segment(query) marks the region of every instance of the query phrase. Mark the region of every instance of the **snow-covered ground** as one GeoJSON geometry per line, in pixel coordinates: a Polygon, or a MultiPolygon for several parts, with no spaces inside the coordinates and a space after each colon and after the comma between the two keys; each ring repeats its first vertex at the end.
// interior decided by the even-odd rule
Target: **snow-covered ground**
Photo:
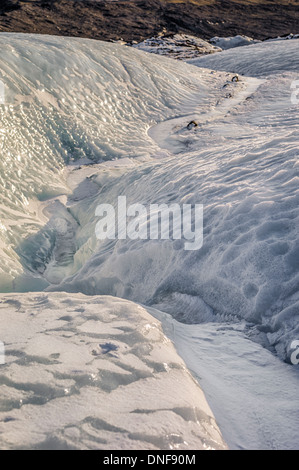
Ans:
{"type": "MultiPolygon", "coordinates": [[[[285,40],[276,40],[274,41],[268,41],[250,46],[245,46],[234,49],[228,49],[219,55],[207,56],[197,59],[192,60],[191,64],[214,69],[223,70],[243,74],[248,76],[261,77],[275,75],[279,74],[284,76],[285,72],[291,71],[295,73],[296,80],[299,68],[299,59],[297,51],[299,46],[298,40],[287,41],[285,40]]],[[[282,77],[276,77],[278,84],[282,77]]]]}
{"type": "MultiPolygon", "coordinates": [[[[129,318],[125,327],[139,335],[139,326],[152,321],[144,309],[124,300],[112,300],[98,296],[110,295],[144,305],[152,315],[162,320],[167,335],[171,338],[189,368],[199,380],[226,441],[231,448],[298,448],[298,367],[290,364],[290,344],[299,338],[299,278],[298,105],[292,98],[292,84],[298,79],[299,55],[297,41],[278,41],[255,44],[202,57],[187,64],[119,45],[79,39],[0,34],[0,78],[6,86],[6,104],[0,106],[1,168],[0,236],[1,240],[1,292],[44,290],[48,292],[23,296],[8,294],[1,296],[3,319],[17,318],[0,332],[0,340],[20,353],[2,368],[6,394],[3,403],[19,401],[20,390],[28,393],[28,407],[34,407],[35,386],[31,387],[33,370],[46,372],[37,385],[40,415],[31,422],[43,428],[47,407],[53,407],[54,418],[49,423],[52,432],[31,433],[26,444],[20,437],[24,431],[23,401],[3,423],[5,446],[71,445],[73,438],[64,433],[70,425],[82,446],[91,447],[91,434],[99,446],[106,425],[119,427],[114,418],[98,416],[97,430],[88,428],[87,437],[81,424],[89,415],[84,402],[81,414],[59,423],[60,410],[80,401],[80,394],[92,394],[91,403],[115,383],[113,352],[105,381],[78,388],[75,376],[67,377],[75,386],[71,396],[55,396],[62,389],[57,381],[51,389],[49,382],[62,369],[68,371],[68,353],[85,369],[87,349],[76,349],[63,337],[87,322],[94,333],[97,325],[104,335],[103,343],[115,345],[116,337],[109,335],[109,323],[114,329],[112,317],[98,318],[97,301],[121,319],[129,318]],[[204,204],[204,244],[199,251],[184,251],[184,240],[96,240],[96,207],[103,202],[117,206],[118,196],[127,196],[128,204],[204,204]],[[59,334],[64,338],[57,351],[34,352],[34,348],[43,347],[47,334],[47,317],[53,324],[53,346],[59,334]],[[22,342],[19,329],[32,317],[32,332],[22,342]],[[66,354],[60,362],[53,364],[51,354],[66,354]],[[33,369],[27,368],[26,356],[35,356],[33,369]],[[189,121],[195,121],[198,126],[187,129],[189,121]],[[39,315],[33,315],[39,298],[39,315]]],[[[129,435],[136,423],[133,419],[119,439],[119,446],[131,446],[129,435]]],[[[130,394],[127,382],[123,384],[134,401],[145,384],[136,372],[136,390],[130,394]]],[[[198,386],[187,407],[203,405],[198,386]]],[[[151,416],[144,429],[158,435],[151,416]]],[[[90,374],[98,374],[100,367],[92,360],[90,374]]],[[[195,446],[186,429],[188,447],[195,446]]],[[[147,445],[144,430],[139,447],[147,445]]],[[[138,369],[135,357],[128,370],[138,369]]],[[[159,377],[163,391],[166,374],[159,377]]],[[[116,445],[113,436],[106,446],[116,445]]],[[[179,423],[173,420],[174,435],[179,423]]],[[[199,430],[199,442],[205,442],[199,430]]],[[[172,408],[183,406],[174,402],[172,408]]]]}
{"type": "Polygon", "coordinates": [[[251,341],[246,334],[246,324],[241,322],[228,324],[210,323],[195,325],[186,325],[176,321],[170,315],[151,309],[147,310],[162,321],[163,328],[167,336],[174,341],[178,352],[203,388],[206,396],[216,416],[224,437],[231,450],[244,450],[265,449],[269,450],[288,449],[298,449],[298,404],[294,392],[298,387],[298,369],[291,365],[284,364],[270,352],[257,343],[251,341]]]}
{"type": "Polygon", "coordinates": [[[164,336],[160,324],[141,307],[125,300],[108,297],[88,297],[78,294],[42,294],[8,295],[1,297],[1,334],[6,343],[6,364],[0,368],[0,449],[7,449],[171,449],[175,450],[184,449],[226,449],[225,445],[203,393],[177,354],[170,340],[164,336]]]}

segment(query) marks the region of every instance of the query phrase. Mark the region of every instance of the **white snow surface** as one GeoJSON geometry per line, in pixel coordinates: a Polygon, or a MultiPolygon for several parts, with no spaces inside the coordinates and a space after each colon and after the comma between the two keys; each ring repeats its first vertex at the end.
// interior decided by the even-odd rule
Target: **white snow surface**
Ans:
{"type": "MultiPolygon", "coordinates": [[[[10,291],[15,277],[22,273],[22,265],[15,249],[28,234],[35,232],[46,222],[36,202],[69,193],[62,172],[65,163],[80,159],[91,162],[124,158],[146,159],[160,150],[147,133],[148,128],[161,119],[194,109],[200,95],[200,104],[207,106],[211,98],[208,91],[210,81],[195,68],[174,62],[162,61],[157,57],[150,57],[138,51],[113,44],[94,41],[31,35],[0,33],[0,79],[5,88],[5,102],[0,107],[0,145],[2,157],[0,163],[0,180],[2,189],[0,199],[0,250],[2,262],[0,269],[1,291],[10,291]]],[[[55,239],[49,237],[46,242],[49,247],[53,246],[55,239]]],[[[42,288],[42,283],[36,283],[38,289],[42,288]]],[[[38,271],[44,268],[36,265],[38,271]]],[[[70,221],[70,231],[74,228],[70,221]]]]}
{"type": "MultiPolygon", "coordinates": [[[[282,359],[288,359],[290,342],[298,338],[298,294],[298,215],[298,107],[291,102],[291,84],[297,75],[291,72],[270,75],[264,80],[240,77],[239,82],[232,82],[232,74],[208,73],[211,87],[215,87],[217,96],[210,108],[200,107],[191,114],[163,121],[150,129],[149,134],[164,150],[173,153],[153,162],[107,170],[104,178],[101,167],[89,169],[89,182],[95,193],[78,202],[69,197],[70,211],[81,226],[76,235],[79,248],[74,257],[74,274],[60,283],[59,271],[47,272],[49,279],[57,284],[50,289],[74,292],[81,291],[89,295],[108,294],[131,299],[170,312],[177,318],[190,323],[244,319],[252,325],[260,341],[270,348],[274,348],[282,359]],[[119,240],[97,241],[93,232],[97,219],[94,215],[99,202],[117,203],[117,196],[126,194],[129,204],[140,202],[146,205],[153,203],[204,203],[204,244],[201,250],[189,253],[183,249],[183,241],[137,240],[119,240]],[[200,125],[192,131],[187,131],[186,126],[194,117],[200,125]]],[[[284,41],[285,61],[289,59],[289,47],[297,60],[298,50],[293,48],[294,42],[284,41]]],[[[254,51],[259,55],[260,47],[254,44],[252,62],[259,66],[254,51]]],[[[272,43],[275,61],[277,43],[272,43]]],[[[284,60],[280,57],[280,66],[284,67],[284,60]]],[[[79,177],[72,172],[70,179],[79,177]]]]}
{"type": "Polygon", "coordinates": [[[250,45],[258,43],[262,42],[261,41],[242,35],[235,35],[237,36],[229,37],[220,37],[216,36],[210,39],[210,43],[217,47],[218,47],[223,50],[224,50],[237,47],[250,45]]]}
{"type": "MultiPolygon", "coordinates": [[[[298,240],[299,220],[298,105],[291,101],[291,84],[298,79],[299,51],[296,41],[276,41],[236,48],[201,58],[186,64],[119,45],[88,40],[16,34],[0,34],[0,78],[6,86],[6,105],[0,105],[0,131],[1,145],[0,180],[2,187],[0,209],[1,268],[0,285],[2,292],[42,290],[40,315],[47,311],[28,340],[33,345],[30,354],[24,345],[24,355],[36,356],[34,335],[42,331],[47,317],[57,323],[57,301],[63,317],[66,313],[78,292],[92,297],[80,297],[80,306],[74,301],[79,323],[87,321],[83,305],[107,295],[129,300],[171,315],[179,333],[173,339],[189,368],[199,377],[226,440],[232,448],[293,448],[298,446],[297,403],[298,366],[289,366],[291,342],[299,339],[299,249],[298,240]],[[200,251],[184,251],[184,240],[96,240],[96,207],[103,202],[116,206],[119,195],[126,195],[128,203],[204,204],[204,243],[200,251]],[[278,400],[279,382],[268,384],[277,369],[278,374],[291,384],[278,400]],[[226,341],[228,346],[220,366],[217,359],[226,341]],[[186,129],[192,119],[199,124],[191,130],[186,129]],[[253,376],[255,389],[249,384],[253,376]]],[[[39,295],[28,294],[28,308],[21,302],[22,296],[2,295],[4,318],[14,318],[20,305],[27,321],[39,295]],[[6,299],[15,307],[7,311],[6,299]]],[[[64,433],[69,421],[27,441],[65,446],[71,442],[64,433]]],[[[10,384],[15,366],[16,401],[20,400],[17,374],[30,384],[30,371],[19,355],[5,371],[3,380],[10,384]]],[[[4,422],[13,428],[4,446],[14,446],[24,430],[23,412],[17,420],[4,422]]],[[[75,416],[75,431],[79,441],[84,434],[75,416]]],[[[113,421],[99,417],[99,430],[108,422],[118,427],[113,421]]],[[[5,326],[7,335],[19,333],[17,327],[5,326]]],[[[122,301],[113,306],[115,316],[122,315],[120,306],[122,301]]],[[[41,387],[43,397],[51,396],[52,389],[41,387]]],[[[13,399],[13,384],[7,391],[8,401],[13,399]]],[[[61,331],[67,328],[67,338],[72,327],[67,320],[61,331]]],[[[64,337],[61,347],[72,353],[64,337]]],[[[107,332],[105,343],[114,343],[107,332]]],[[[45,368],[44,358],[35,362],[45,368]]],[[[1,327],[0,340],[6,343],[1,327]]],[[[42,402],[39,412],[49,405],[42,402]]],[[[91,447],[89,434],[85,446],[91,447]]],[[[139,446],[145,445],[144,433],[139,446]]],[[[87,417],[85,408],[80,416],[87,417]]]]}
{"type": "Polygon", "coordinates": [[[282,74],[288,71],[294,72],[298,74],[299,66],[298,48],[299,44],[297,40],[286,41],[282,39],[278,39],[274,41],[267,41],[257,44],[229,49],[220,54],[193,59],[189,62],[200,67],[206,67],[210,69],[221,70],[242,74],[249,76],[260,77],[272,74],[282,74]]]}
{"type": "Polygon", "coordinates": [[[0,449],[147,449],[197,450],[226,449],[214,417],[198,384],[187,370],[183,361],[177,354],[171,342],[163,333],[160,324],[140,306],[121,299],[52,293],[46,294],[6,295],[1,298],[1,336],[6,344],[6,365],[0,365],[0,449]]]}
{"type": "Polygon", "coordinates": [[[246,324],[241,322],[222,325],[215,323],[209,323],[198,325],[188,325],[178,322],[169,315],[152,309],[147,310],[162,321],[163,328],[168,337],[174,341],[178,352],[203,388],[211,408],[217,417],[217,421],[231,450],[298,450],[299,446],[298,435],[298,400],[293,392],[298,389],[298,371],[293,366],[284,364],[270,352],[257,343],[250,341],[246,334],[246,324]]]}

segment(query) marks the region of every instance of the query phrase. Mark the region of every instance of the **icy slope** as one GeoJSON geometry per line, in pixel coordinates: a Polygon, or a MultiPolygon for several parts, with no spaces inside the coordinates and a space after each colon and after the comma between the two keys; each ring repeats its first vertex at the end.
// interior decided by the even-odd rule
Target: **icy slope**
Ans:
{"type": "MultiPolygon", "coordinates": [[[[261,81],[244,78],[236,84],[230,82],[231,74],[222,90],[224,99],[207,113],[189,115],[160,123],[152,128],[149,133],[164,148],[177,153],[162,160],[135,168],[91,168],[85,175],[94,191],[93,195],[78,202],[69,197],[69,210],[80,223],[77,237],[79,248],[74,257],[75,275],[52,288],[90,294],[109,294],[156,306],[187,322],[218,321],[245,319],[251,326],[250,335],[288,361],[290,342],[298,337],[298,236],[299,224],[298,159],[298,108],[292,104],[290,87],[297,74],[285,73],[281,76],[269,76],[267,80],[261,81]],[[147,205],[154,203],[204,203],[204,243],[201,250],[193,252],[185,252],[182,241],[133,240],[97,241],[94,232],[97,219],[95,213],[97,205],[103,201],[117,205],[117,196],[123,194],[127,196],[128,205],[137,201],[147,205]],[[199,127],[192,131],[187,131],[186,126],[192,115],[198,119],[199,127]]],[[[74,171],[70,176],[70,181],[78,176],[74,171]]],[[[290,42],[284,42],[287,55],[290,42]]]]}
{"type": "Polygon", "coordinates": [[[105,297],[86,298],[82,295],[50,294],[5,295],[1,299],[1,337],[6,343],[6,365],[0,365],[0,449],[175,449],[226,449],[212,414],[201,390],[176,353],[172,344],[163,334],[160,324],[141,307],[127,301],[105,297]]]}
{"type": "MultiPolygon", "coordinates": [[[[292,418],[297,416],[297,368],[279,362],[265,350],[247,371],[245,362],[262,351],[251,339],[259,343],[281,359],[290,361],[290,343],[298,339],[299,279],[298,105],[291,102],[291,83],[298,78],[299,51],[295,41],[272,42],[233,50],[202,59],[202,65],[228,70],[221,72],[180,63],[117,45],[81,40],[1,34],[1,76],[7,88],[6,107],[1,105],[2,166],[1,195],[1,290],[48,290],[92,295],[107,294],[132,300],[168,313],[181,322],[196,324],[214,322],[212,326],[203,325],[203,333],[219,354],[221,344],[234,342],[225,355],[231,384],[224,384],[226,395],[235,388],[239,403],[251,403],[255,394],[246,388],[246,381],[254,374],[257,395],[256,416],[249,407],[241,416],[239,405],[223,411],[218,400],[225,374],[225,361],[219,382],[215,355],[205,357],[200,325],[196,325],[196,335],[191,339],[193,328],[183,327],[176,341],[190,368],[204,379],[213,407],[225,429],[229,419],[243,428],[241,442],[230,432],[232,446],[245,448],[256,443],[252,436],[263,422],[259,440],[261,448],[283,447],[298,441],[292,418]],[[98,219],[96,209],[101,202],[116,205],[119,195],[127,195],[127,203],[204,204],[204,243],[200,251],[184,251],[184,240],[96,240],[95,229],[98,219]],[[266,387],[264,369],[275,371],[275,366],[286,380],[291,377],[292,389],[281,398],[280,407],[288,410],[278,416],[284,430],[291,429],[282,440],[279,429],[269,440],[269,431],[276,425],[277,385],[266,387]],[[233,80],[234,74],[246,72],[251,76],[233,80]],[[188,131],[187,124],[196,119],[198,126],[188,131]],[[262,419],[263,402],[269,405],[262,419]],[[217,390],[212,394],[212,384],[217,382],[217,390]],[[236,335],[229,330],[231,321],[236,335]],[[247,377],[240,384],[240,375],[247,377]],[[190,337],[190,349],[185,347],[190,337]]],[[[47,292],[45,296],[48,315],[56,323],[58,308],[53,299],[68,298],[47,292]]],[[[54,443],[65,445],[65,420],[60,428],[53,424],[54,443]]],[[[22,365],[14,377],[23,375],[26,389],[32,381],[22,365]]],[[[18,397],[20,382],[15,379],[7,395],[18,397]]],[[[62,316],[69,320],[66,304],[57,302],[62,316]]],[[[53,392],[39,384],[42,399],[53,392]]],[[[21,311],[20,298],[8,297],[21,311]]],[[[38,410],[43,421],[45,403],[38,410]]],[[[50,437],[42,430],[41,443],[50,437]]],[[[9,417],[5,425],[17,426],[9,417]]],[[[104,428],[108,420],[104,419],[98,427],[104,428]]],[[[20,429],[25,424],[20,412],[20,429]]],[[[118,303],[113,314],[120,314],[118,303]]],[[[15,366],[5,372],[13,374],[15,366]]]]}
{"type": "MultiPolygon", "coordinates": [[[[162,119],[190,111],[199,106],[208,107],[214,98],[208,91],[213,80],[208,75],[192,67],[162,60],[119,45],[83,40],[42,36],[1,33],[0,38],[0,79],[5,89],[4,104],[0,104],[0,182],[1,186],[0,207],[0,250],[1,260],[0,275],[2,291],[13,290],[13,279],[23,272],[19,257],[14,250],[23,238],[36,231],[46,222],[34,200],[45,200],[50,197],[69,193],[61,172],[66,163],[82,158],[86,161],[98,161],[130,157],[144,159],[156,154],[160,150],[147,133],[148,127],[162,119]]],[[[49,236],[46,243],[51,247],[57,241],[49,236]]],[[[39,290],[45,285],[36,283],[39,290]]],[[[42,253],[45,264],[47,255],[42,253]]],[[[69,217],[64,211],[63,219],[69,217]]],[[[41,270],[37,262],[36,271],[41,270]]]]}
{"type": "Polygon", "coordinates": [[[206,67],[211,69],[220,70],[243,74],[249,76],[259,77],[276,73],[282,73],[289,71],[298,72],[299,68],[299,59],[298,55],[299,43],[298,38],[290,41],[281,40],[264,42],[259,44],[255,44],[227,50],[220,54],[193,59],[188,62],[201,67],[206,67]]]}
{"type": "Polygon", "coordinates": [[[296,393],[298,389],[298,369],[291,365],[284,364],[270,352],[257,343],[250,341],[246,335],[246,326],[243,322],[224,324],[210,323],[195,325],[187,325],[176,321],[171,316],[152,309],[147,310],[162,322],[163,329],[168,337],[174,341],[178,352],[185,361],[187,366],[198,379],[212,408],[222,433],[231,450],[299,450],[298,429],[298,399],[296,393]]]}

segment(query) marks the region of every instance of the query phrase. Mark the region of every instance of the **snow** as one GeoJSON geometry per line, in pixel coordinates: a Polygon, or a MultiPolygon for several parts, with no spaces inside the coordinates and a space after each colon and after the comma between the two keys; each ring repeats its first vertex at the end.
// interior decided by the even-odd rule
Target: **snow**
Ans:
{"type": "Polygon", "coordinates": [[[298,45],[297,40],[285,41],[287,40],[278,40],[274,41],[268,41],[261,43],[227,50],[222,53],[211,56],[206,56],[188,61],[188,62],[201,67],[206,67],[210,69],[230,71],[228,72],[243,74],[248,76],[261,77],[273,74],[281,74],[288,71],[298,73],[299,68],[298,45]]]}
{"type": "Polygon", "coordinates": [[[167,449],[171,450],[206,449],[226,449],[225,445],[203,393],[176,352],[170,340],[163,334],[160,323],[147,313],[145,309],[128,301],[107,297],[88,297],[78,294],[42,294],[6,295],[1,297],[1,334],[6,346],[6,365],[0,365],[0,449],[167,449]]]}
{"type": "MultiPolygon", "coordinates": [[[[193,60],[188,64],[119,45],[79,39],[0,34],[0,78],[6,86],[6,104],[1,106],[1,149],[0,178],[2,187],[0,208],[1,292],[47,291],[39,294],[2,294],[3,328],[0,339],[11,354],[3,375],[4,404],[12,406],[1,424],[6,447],[110,446],[148,448],[159,446],[153,436],[162,436],[163,447],[205,445],[201,419],[185,419],[198,401],[203,406],[203,396],[184,368],[167,375],[163,364],[182,363],[176,354],[171,361],[160,352],[164,339],[146,341],[138,328],[161,319],[166,333],[201,385],[230,448],[298,448],[297,401],[298,367],[290,365],[290,347],[299,337],[298,255],[299,203],[298,180],[298,105],[291,101],[292,85],[298,77],[299,53],[296,41],[273,41],[239,47],[193,60]],[[96,240],[96,208],[103,202],[117,206],[118,197],[126,195],[129,204],[204,204],[204,243],[200,251],[184,251],[184,240],[96,240]],[[99,372],[89,348],[97,340],[97,354],[110,358],[103,380],[90,388],[90,377],[99,372]],[[126,330],[132,333],[131,339],[152,350],[159,370],[154,373],[131,343],[127,344],[126,330]],[[142,413],[144,426],[137,433],[133,404],[141,402],[143,390],[150,405],[139,409],[156,411],[142,413]],[[126,378],[133,370],[149,372],[150,376],[127,383],[126,378]],[[188,411],[183,420],[168,410],[185,408],[186,399],[188,411]],[[31,394],[37,389],[41,405],[37,406],[31,394]],[[27,413],[32,420],[24,442],[27,413]],[[186,387],[178,399],[170,391],[186,387]],[[130,362],[124,357],[125,345],[130,348],[130,362]],[[157,387],[156,372],[161,405],[153,395],[157,387]],[[88,371],[77,379],[72,371],[88,371]],[[188,131],[187,125],[193,120],[199,124],[188,131]],[[96,410],[96,423],[87,419],[96,410]],[[104,398],[105,410],[96,405],[104,398]],[[117,330],[124,318],[123,333],[117,330]],[[28,356],[34,367],[26,365],[28,356]],[[171,428],[171,439],[166,431],[171,428]]],[[[164,354],[175,354],[170,342],[164,354]]],[[[159,323],[155,331],[162,335],[159,323]]]]}
{"type": "Polygon", "coordinates": [[[175,343],[177,351],[186,362],[187,366],[198,379],[202,386],[209,403],[216,416],[224,438],[232,450],[261,450],[298,449],[298,417],[296,392],[298,385],[298,371],[293,366],[284,364],[270,352],[252,341],[246,336],[246,323],[230,323],[226,325],[211,323],[199,325],[185,325],[174,320],[171,316],[152,309],[147,310],[162,321],[164,331],[175,343]]]}
{"type": "MultiPolygon", "coordinates": [[[[215,85],[218,99],[210,108],[161,122],[150,129],[149,134],[159,146],[172,154],[143,166],[123,167],[117,173],[106,171],[104,187],[101,167],[92,167],[92,183],[100,188],[97,193],[78,202],[69,199],[70,210],[81,227],[76,234],[78,249],[74,256],[74,274],[59,285],[51,286],[51,290],[113,295],[156,307],[188,322],[237,320],[244,319],[251,324],[256,339],[269,348],[273,348],[283,360],[289,360],[288,349],[290,342],[298,337],[298,270],[297,261],[298,240],[298,131],[297,108],[290,101],[290,86],[297,74],[285,73],[281,77],[271,76],[266,80],[239,77],[239,82],[232,82],[233,74],[208,74],[215,85]],[[182,241],[132,240],[98,241],[95,236],[96,208],[101,200],[117,206],[117,196],[126,194],[129,205],[137,201],[147,205],[154,203],[204,204],[204,247],[196,253],[185,252],[182,241]],[[185,129],[192,117],[198,118],[199,126],[192,131],[185,129]]],[[[284,42],[286,51],[291,43],[284,42]]]]}
{"type": "MultiPolygon", "coordinates": [[[[139,43],[134,42],[115,41],[118,43],[136,48],[143,51],[165,56],[176,59],[186,61],[198,58],[202,56],[238,47],[242,47],[262,43],[262,41],[254,39],[250,37],[242,35],[238,35],[231,37],[220,37],[216,36],[207,41],[191,35],[182,34],[164,35],[161,33],[156,37],[148,38],[139,43]]],[[[291,34],[282,38],[281,37],[265,40],[264,42],[269,42],[295,39],[299,38],[299,34],[291,34]]]]}
{"type": "Polygon", "coordinates": [[[219,37],[217,36],[210,39],[210,43],[217,47],[218,47],[223,50],[238,47],[250,45],[262,42],[258,40],[254,40],[254,39],[247,36],[239,35],[237,35],[233,37],[219,37]]]}

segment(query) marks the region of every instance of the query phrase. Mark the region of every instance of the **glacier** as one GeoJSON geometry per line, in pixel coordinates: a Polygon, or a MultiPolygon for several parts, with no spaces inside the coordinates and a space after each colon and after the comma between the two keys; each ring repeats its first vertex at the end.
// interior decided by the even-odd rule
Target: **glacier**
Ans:
{"type": "Polygon", "coordinates": [[[121,449],[164,449],[183,450],[194,449],[205,450],[226,448],[215,419],[200,388],[175,350],[171,342],[163,333],[160,324],[140,306],[124,300],[102,296],[85,297],[81,294],[40,294],[5,295],[1,302],[2,335],[9,344],[5,375],[1,370],[0,407],[0,449],[70,450],[121,449]]]}
{"type": "MultiPolygon", "coordinates": [[[[5,103],[0,105],[1,181],[0,225],[0,304],[2,319],[0,339],[5,344],[8,362],[0,367],[2,391],[0,418],[2,447],[58,447],[107,448],[114,445],[147,448],[225,448],[224,440],[232,448],[293,448],[298,446],[298,417],[296,392],[299,368],[290,364],[290,344],[299,338],[299,275],[298,104],[292,101],[292,84],[298,79],[299,57],[297,41],[276,41],[235,48],[182,63],[117,44],[81,39],[0,33],[0,79],[5,88],[5,103]],[[95,233],[97,205],[105,202],[116,206],[118,196],[125,195],[129,204],[204,204],[204,246],[194,253],[183,250],[183,240],[98,240],[95,233]],[[138,412],[145,431],[136,435],[136,424],[124,402],[128,393],[136,398],[149,380],[146,402],[159,381],[159,397],[174,386],[157,351],[155,367],[140,351],[151,347],[140,338],[143,319],[159,331],[158,349],[165,341],[159,321],[208,397],[210,410],[199,387],[195,386],[183,365],[178,379],[186,383],[185,391],[165,404],[150,401],[151,415],[145,403],[138,412]],[[90,409],[105,397],[106,388],[116,389],[129,425],[124,430],[116,416],[107,416],[101,408],[92,422],[90,409]],[[124,354],[126,338],[116,336],[133,332],[137,328],[142,349],[124,354]],[[106,348],[97,347],[98,364],[89,348],[99,339],[106,348]],[[31,418],[27,441],[21,442],[28,412],[31,418]],[[116,318],[123,323],[123,333],[114,332],[116,318]],[[173,425],[170,435],[162,426],[163,419],[173,425]],[[67,410],[74,404],[79,414],[69,417],[67,410]],[[193,130],[186,129],[192,119],[199,124],[193,130]],[[218,358],[227,344],[220,367],[218,358]],[[213,412],[225,440],[214,422],[213,412]],[[276,370],[282,380],[273,379],[276,370]],[[191,421],[196,439],[188,427],[191,421]],[[170,409],[187,411],[173,414],[170,409]],[[102,367],[102,355],[108,363],[102,367]]],[[[182,361],[169,343],[166,348],[176,364],[182,361]]]]}

